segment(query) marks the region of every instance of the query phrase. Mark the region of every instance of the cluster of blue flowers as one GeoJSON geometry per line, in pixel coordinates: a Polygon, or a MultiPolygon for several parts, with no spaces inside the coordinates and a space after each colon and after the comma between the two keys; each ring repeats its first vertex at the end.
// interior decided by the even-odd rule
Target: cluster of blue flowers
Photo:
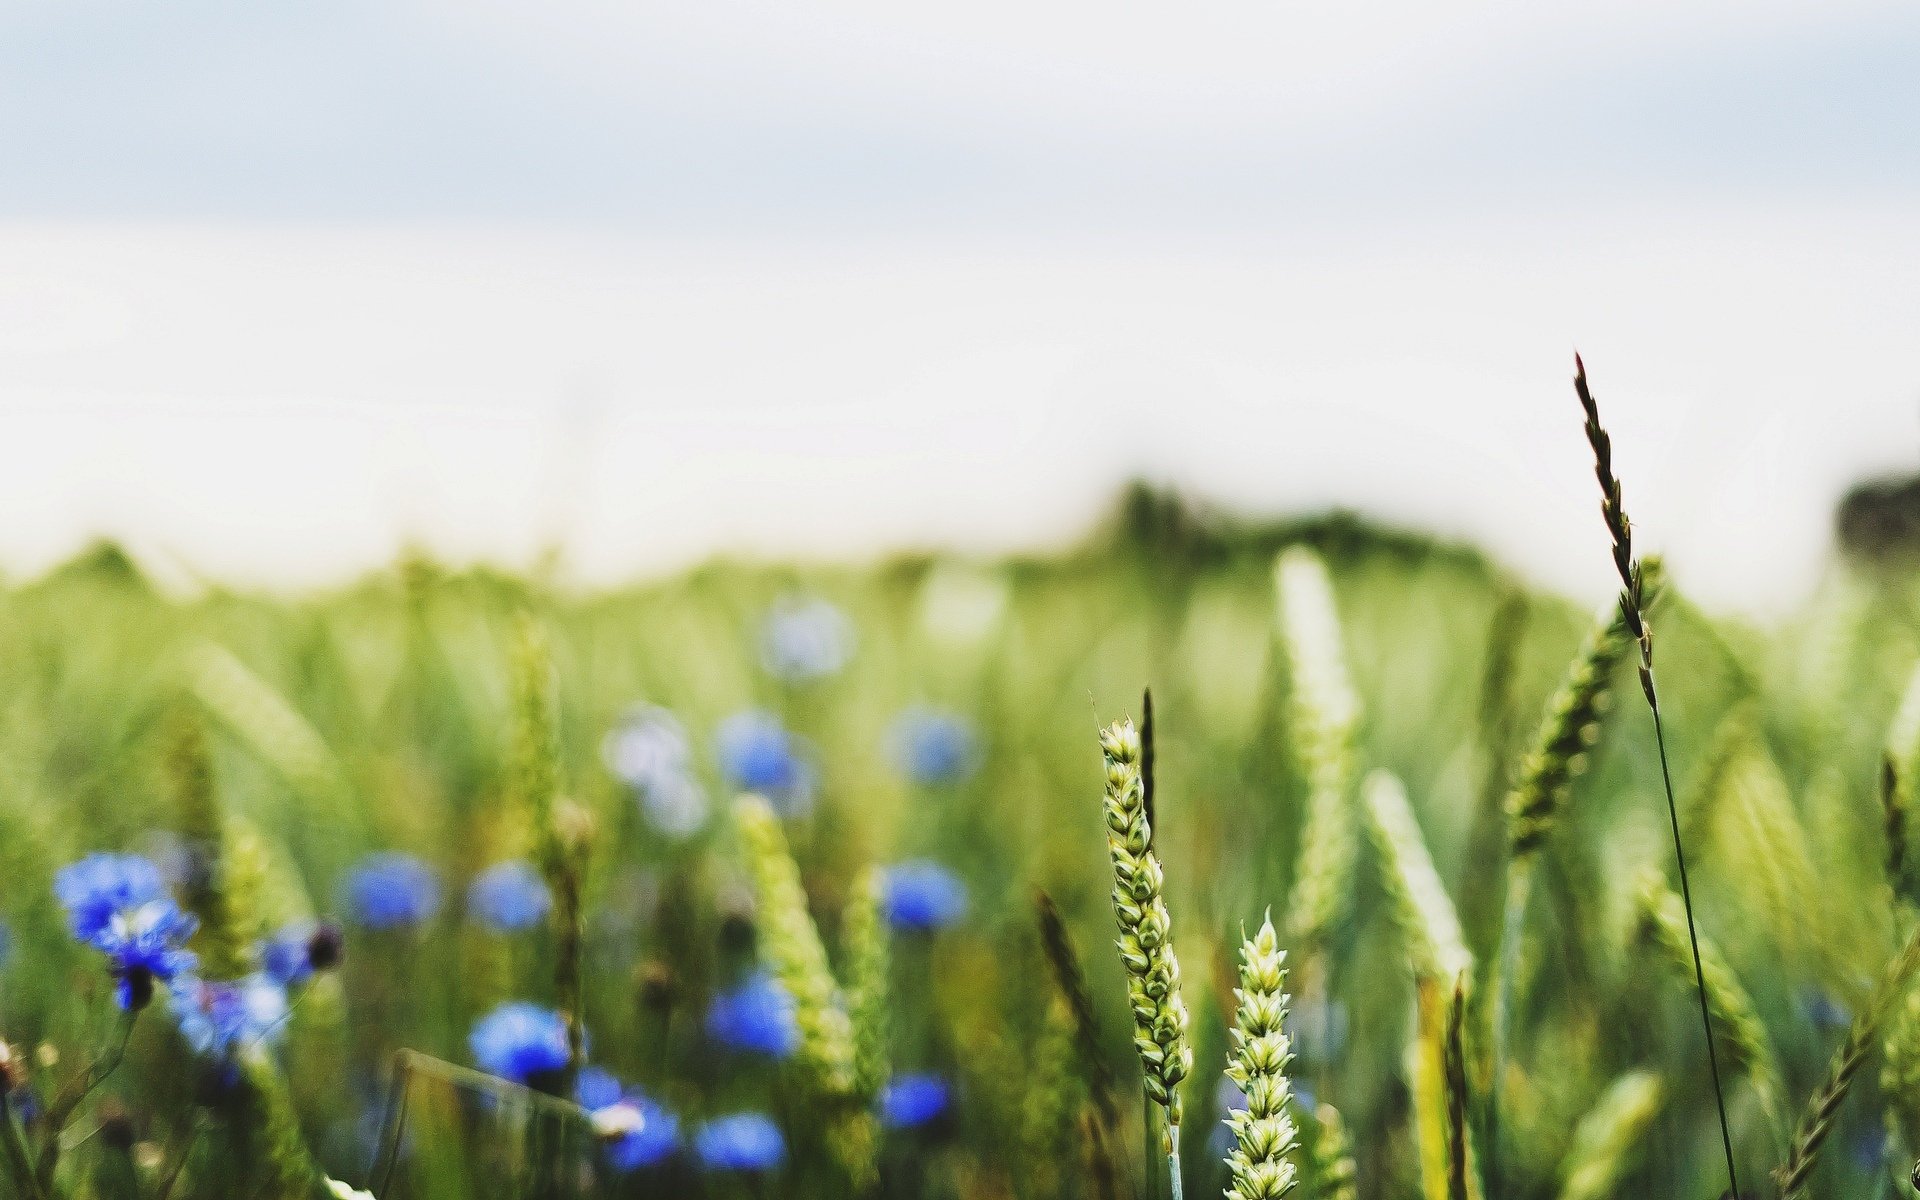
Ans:
{"type": "Polygon", "coordinates": [[[969,905],[968,893],[964,884],[952,871],[930,860],[913,860],[893,866],[885,873],[882,901],[887,920],[895,928],[902,931],[929,932],[948,927],[964,917],[969,905]]]}
{"type": "Polygon", "coordinates": [[[346,909],[356,923],[369,930],[400,930],[420,925],[432,919],[438,912],[441,900],[440,885],[433,871],[418,859],[402,853],[388,852],[368,856],[348,877],[343,898],[346,909]]]}
{"type": "Polygon", "coordinates": [[[777,678],[794,683],[804,683],[838,674],[851,658],[855,643],[853,624],[840,609],[829,602],[815,598],[789,597],[777,602],[766,616],[761,633],[761,655],[764,668],[777,678]]]}
{"type": "Polygon", "coordinates": [[[282,1031],[290,1009],[285,989],[262,972],[240,981],[212,982],[195,979],[184,979],[171,993],[175,1018],[186,1041],[200,1056],[229,1063],[246,1047],[275,1040],[282,1031]]]}
{"type": "Polygon", "coordinates": [[[764,796],[785,817],[802,816],[811,809],[816,777],[805,742],[788,730],[774,714],[761,710],[745,710],[724,720],[715,733],[716,748],[722,772],[735,788],[764,796]]]}
{"type": "Polygon", "coordinates": [[[135,855],[93,854],[60,870],[55,879],[55,895],[67,912],[72,936],[105,955],[117,983],[118,1002],[123,1009],[141,1009],[151,1000],[155,984],[169,984],[197,968],[197,957],[184,946],[197,928],[197,920],[182,911],[167,892],[153,862],[135,855]]]}
{"type": "Polygon", "coordinates": [[[545,920],[552,906],[552,897],[542,876],[529,862],[515,859],[502,862],[486,869],[471,882],[467,895],[468,914],[487,928],[499,933],[523,932],[535,928],[545,920]]]}
{"type": "Polygon", "coordinates": [[[688,837],[706,824],[709,808],[706,792],[694,772],[691,745],[684,725],[665,708],[643,704],[632,707],[605,740],[602,753],[609,771],[634,791],[651,826],[672,837],[688,837]]]}
{"type": "Polygon", "coordinates": [[[766,971],[757,971],[737,987],[713,998],[706,1015],[705,1028],[710,1037],[728,1048],[783,1059],[792,1054],[799,1045],[799,1032],[794,1001],[786,989],[766,971]]]}
{"type": "Polygon", "coordinates": [[[896,766],[911,781],[924,787],[960,782],[972,773],[977,764],[978,749],[972,726],[956,714],[923,707],[912,707],[896,719],[890,735],[891,750],[896,766]]]}

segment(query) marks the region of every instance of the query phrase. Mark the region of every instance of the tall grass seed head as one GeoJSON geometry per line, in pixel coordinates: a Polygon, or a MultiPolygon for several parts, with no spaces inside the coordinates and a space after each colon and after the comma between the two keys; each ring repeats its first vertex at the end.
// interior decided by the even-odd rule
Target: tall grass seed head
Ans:
{"type": "Polygon", "coordinates": [[[1232,1055],[1224,1073],[1244,1096],[1244,1105],[1226,1119],[1236,1144],[1225,1160],[1232,1178],[1226,1193],[1228,1200],[1275,1200],[1291,1192],[1297,1181],[1297,1168],[1290,1157],[1297,1145],[1297,1133],[1291,1111],[1291,1087],[1286,1073],[1292,1060],[1291,1045],[1285,1026],[1289,999],[1284,990],[1286,955],[1268,916],[1255,936],[1243,943],[1235,1024],[1230,1032],[1232,1055]]]}

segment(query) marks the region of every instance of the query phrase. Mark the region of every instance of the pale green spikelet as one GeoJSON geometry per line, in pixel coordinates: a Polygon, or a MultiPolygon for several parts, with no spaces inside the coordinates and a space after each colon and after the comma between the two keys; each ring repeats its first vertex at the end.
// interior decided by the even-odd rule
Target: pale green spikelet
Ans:
{"type": "Polygon", "coordinates": [[[1235,1024],[1230,1032],[1233,1053],[1224,1073],[1246,1095],[1246,1107],[1229,1115],[1226,1122],[1233,1131],[1236,1146],[1226,1160],[1232,1178],[1225,1194],[1228,1200],[1275,1200],[1293,1191],[1297,1181],[1297,1168],[1292,1158],[1298,1138],[1291,1111],[1292,1099],[1287,1070],[1292,1060],[1291,1043],[1284,1026],[1289,1000],[1285,991],[1286,953],[1281,949],[1269,915],[1253,938],[1243,942],[1235,1024]]]}
{"type": "Polygon", "coordinates": [[[191,867],[182,891],[184,904],[201,921],[192,943],[207,977],[219,980],[236,980],[247,973],[258,921],[247,919],[257,910],[246,893],[250,876],[245,858],[235,853],[215,789],[212,764],[204,730],[197,714],[184,706],[175,710],[169,719],[166,767],[179,827],[191,867]]]}
{"type": "Polygon", "coordinates": [[[1315,1200],[1357,1200],[1357,1169],[1343,1119],[1337,1109],[1327,1104],[1320,1104],[1315,1110],[1315,1133],[1311,1149],[1312,1193],[1315,1200]]]}
{"type": "Polygon", "coordinates": [[[871,1113],[859,1102],[858,1063],[853,1024],[830,969],[826,952],[808,908],[802,881],[775,812],[762,797],[747,795],[736,800],[734,814],[756,893],[761,953],[771,971],[792,997],[799,1036],[798,1059],[815,1094],[826,1105],[826,1133],[830,1151],[860,1189],[867,1186],[873,1178],[877,1129],[871,1113]]]}
{"type": "MultiPolygon", "coordinates": [[[[1714,1022],[1716,1040],[1727,1052],[1733,1065],[1745,1074],[1761,1106],[1771,1120],[1777,1120],[1780,1104],[1780,1073],[1772,1042],[1745,988],[1712,941],[1702,934],[1699,938],[1699,975],[1714,1022]]],[[[1695,966],[1682,899],[1656,874],[1649,874],[1642,884],[1639,897],[1642,930],[1656,942],[1682,982],[1693,985],[1695,966]]]]}
{"type": "Polygon", "coordinates": [[[1579,1122],[1562,1165],[1560,1200],[1607,1200],[1617,1194],[1619,1180],[1632,1167],[1662,1102],[1663,1090],[1659,1077],[1650,1071],[1632,1070],[1617,1078],[1579,1122]]]}
{"type": "Polygon", "coordinates": [[[1584,770],[1589,750],[1597,738],[1618,665],[1635,645],[1618,605],[1613,604],[1596,623],[1551,702],[1534,745],[1522,765],[1518,780],[1507,801],[1509,847],[1515,863],[1531,856],[1550,835],[1569,796],[1573,780],[1584,770]]]}
{"type": "Polygon", "coordinates": [[[1466,947],[1454,906],[1433,864],[1419,826],[1399,780],[1387,771],[1374,771],[1363,784],[1363,797],[1369,828],[1384,863],[1386,884],[1393,898],[1398,922],[1409,938],[1415,970],[1425,977],[1449,983],[1471,971],[1472,955],[1466,947]]]}
{"type": "Polygon", "coordinates": [[[1742,709],[1725,719],[1716,737],[1706,786],[1712,789],[1701,795],[1693,813],[1695,836],[1703,837],[1767,920],[1766,925],[1789,959],[1813,948],[1818,912],[1824,905],[1805,831],[1793,806],[1789,785],[1763,744],[1749,712],[1742,709]]]}
{"type": "Polygon", "coordinates": [[[1794,1134],[1787,1158],[1773,1175],[1784,1200],[1796,1200],[1804,1194],[1821,1149],[1882,1024],[1893,1005],[1907,995],[1910,977],[1920,962],[1920,928],[1916,930],[1886,970],[1866,1005],[1856,1014],[1843,1041],[1830,1063],[1828,1075],[1811,1097],[1794,1134]]]}
{"type": "Polygon", "coordinates": [[[882,914],[884,879],[881,870],[869,867],[862,874],[843,916],[847,1010],[854,1030],[854,1090],[864,1101],[872,1101],[889,1074],[888,978],[890,958],[889,931],[882,914]]]}
{"type": "Polygon", "coordinates": [[[1289,730],[1308,789],[1307,812],[1301,835],[1298,864],[1287,910],[1288,934],[1297,945],[1312,946],[1321,943],[1345,909],[1351,889],[1357,844],[1349,798],[1354,768],[1354,740],[1359,714],[1358,702],[1347,676],[1337,605],[1324,563],[1311,549],[1297,545],[1280,554],[1274,565],[1281,631],[1291,674],[1289,730]]]}
{"type": "Polygon", "coordinates": [[[1180,993],[1179,965],[1172,946],[1162,867],[1151,848],[1152,832],[1146,817],[1141,761],[1143,744],[1131,721],[1122,720],[1103,729],[1100,740],[1106,767],[1104,814],[1115,884],[1112,895],[1120,935],[1117,944],[1127,977],[1135,1027],[1134,1043],[1142,1062],[1147,1096],[1167,1112],[1169,1152],[1177,1145],[1177,1131],[1183,1112],[1179,1086],[1192,1069],[1192,1051],[1188,1037],[1189,1016],[1180,993]]]}
{"type": "Polygon", "coordinates": [[[1083,1106],[1084,1087],[1078,1085],[1075,1019],[1066,999],[1056,996],[1049,1003],[1025,1070],[1019,1073],[1026,1085],[1018,1117],[1023,1165],[1021,1194],[1037,1199],[1061,1195],[1062,1165],[1071,1159],[1077,1126],[1075,1118],[1083,1106]]]}

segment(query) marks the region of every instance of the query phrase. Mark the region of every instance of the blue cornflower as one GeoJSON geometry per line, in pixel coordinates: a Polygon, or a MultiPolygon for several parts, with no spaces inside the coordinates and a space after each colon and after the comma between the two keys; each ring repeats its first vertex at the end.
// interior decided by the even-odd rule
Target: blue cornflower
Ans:
{"type": "Polygon", "coordinates": [[[440,900],[439,884],[433,872],[418,859],[406,854],[387,852],[370,855],[363,859],[348,878],[345,897],[347,908],[356,922],[370,929],[395,929],[419,924],[431,919],[438,911],[440,900]]]}
{"type": "Polygon", "coordinates": [[[68,913],[71,932],[78,941],[99,947],[99,940],[114,919],[168,896],[160,872],[151,860],[137,855],[94,853],[60,870],[55,877],[54,893],[68,913]]]}
{"type": "Polygon", "coordinates": [[[768,613],[761,631],[762,664],[771,675],[792,682],[804,682],[833,675],[842,669],[853,654],[854,626],[839,608],[822,599],[789,598],[776,603],[768,613]]]}
{"type": "Polygon", "coordinates": [[[257,948],[257,956],[261,973],[284,989],[294,988],[308,981],[316,972],[328,970],[339,964],[344,950],[343,934],[338,925],[332,922],[295,921],[284,926],[257,948]]]}
{"type": "Polygon", "coordinates": [[[525,1002],[511,1002],[502,1005],[476,1023],[468,1041],[472,1054],[483,1070],[518,1084],[565,1069],[571,1058],[566,1021],[558,1012],[525,1002]]]}
{"type": "Polygon", "coordinates": [[[976,764],[977,750],[973,729],[965,720],[954,714],[916,707],[907,710],[895,721],[891,736],[893,757],[900,771],[915,783],[927,786],[960,781],[970,774],[976,764]]]}
{"type": "Polygon", "coordinates": [[[522,860],[508,860],[488,868],[473,880],[468,891],[469,914],[496,932],[515,932],[531,929],[544,921],[551,907],[552,899],[545,881],[532,865],[522,860]]]}
{"type": "Polygon", "coordinates": [[[1801,1005],[1816,1028],[1827,1029],[1837,1029],[1849,1026],[1852,1016],[1846,1007],[1825,990],[1816,986],[1811,986],[1801,991],[1801,1005]]]}
{"type": "Polygon", "coordinates": [[[4,967],[11,955],[13,940],[10,927],[4,922],[0,922],[0,968],[4,967]]]}
{"type": "Polygon", "coordinates": [[[673,837],[684,837],[697,831],[706,821],[708,810],[707,794],[693,774],[690,743],[683,724],[669,711],[656,706],[638,705],[628,711],[619,726],[609,733],[602,748],[608,770],[634,790],[651,825],[673,837]]]}
{"type": "Polygon", "coordinates": [[[930,931],[940,929],[959,920],[969,908],[967,888],[952,871],[930,860],[915,860],[899,864],[885,872],[883,906],[889,923],[900,930],[930,931]]]}
{"type": "Polygon", "coordinates": [[[799,1035],[794,1002],[789,992],[768,973],[761,971],[753,974],[738,987],[715,997],[706,1014],[705,1027],[710,1037],[732,1048],[784,1059],[798,1047],[799,1035]]]}
{"type": "Polygon", "coordinates": [[[943,1077],[930,1074],[906,1074],[895,1077],[883,1087],[879,1096],[879,1108],[883,1124],[890,1129],[908,1129],[920,1127],[936,1121],[947,1114],[952,1105],[952,1088],[943,1077]]]}
{"type": "Polygon", "coordinates": [[[638,1089],[625,1089],[612,1075],[596,1067],[580,1071],[575,1090],[575,1101],[592,1114],[594,1126],[605,1141],[605,1154],[611,1166],[623,1173],[654,1165],[672,1153],[679,1145],[679,1123],[676,1117],[638,1089]]]}
{"type": "Polygon", "coordinates": [[[788,731],[773,714],[760,710],[747,710],[725,719],[716,731],[716,746],[722,771],[736,787],[764,795],[784,816],[798,815],[812,801],[813,769],[804,756],[804,742],[788,731]]]}
{"type": "Polygon", "coordinates": [[[208,1058],[229,1061],[248,1046],[275,1038],[283,1028],[289,1009],[284,990],[262,972],[235,982],[211,982],[194,979],[183,980],[173,991],[173,1007],[182,1035],[196,1052],[208,1058]]]}
{"type": "Polygon", "coordinates": [[[118,983],[117,998],[122,1009],[141,1009],[151,1000],[153,983],[168,983],[180,976],[190,974],[198,965],[197,956],[183,947],[198,927],[197,919],[181,911],[170,897],[152,900],[129,912],[116,913],[89,943],[107,956],[118,983]]]}
{"type": "Polygon", "coordinates": [[[756,1112],[743,1112],[717,1118],[702,1125],[695,1135],[695,1149],[704,1166],[714,1171],[762,1171],[776,1168],[784,1163],[786,1156],[785,1141],[777,1125],[766,1115],[756,1112]]]}

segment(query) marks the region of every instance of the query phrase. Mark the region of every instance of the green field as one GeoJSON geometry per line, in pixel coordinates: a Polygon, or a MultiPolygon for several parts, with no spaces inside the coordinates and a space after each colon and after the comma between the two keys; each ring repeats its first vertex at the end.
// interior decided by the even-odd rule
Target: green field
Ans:
{"type": "MultiPolygon", "coordinates": [[[[223,1057],[194,1051],[166,986],[132,1024],[125,1062],[74,1110],[50,1194],[85,1197],[306,1195],[314,1167],[366,1187],[385,1125],[399,1150],[389,1196],[1153,1197],[1169,1190],[1143,1096],[1110,893],[1099,728],[1154,701],[1154,824],[1193,1050],[1182,1135],[1185,1194],[1217,1197],[1228,1184],[1222,1084],[1241,942],[1270,910],[1286,959],[1297,1196],[1352,1196],[1330,1118],[1336,1111],[1361,1197],[1448,1197],[1457,1104],[1471,1197],[1715,1196],[1727,1185],[1685,930],[1648,917],[1677,880],[1652,723],[1627,648],[1598,682],[1614,701],[1548,755],[1569,777],[1552,819],[1527,827],[1531,880],[1499,1017],[1501,916],[1510,876],[1506,807],[1590,630],[1612,619],[1611,598],[1542,595],[1473,551],[1336,517],[1272,526],[1234,522],[1137,490],[1099,534],[1063,553],[999,561],[911,555],[854,567],[713,563],[668,580],[609,591],[413,558],[334,592],[162,594],[111,549],[0,589],[0,1035],[12,1047],[14,1145],[39,1153],[56,1095],[123,1026],[105,958],[70,935],[54,874],[95,850],[145,854],[199,918],[199,977],[219,982],[254,970],[254,944],[295,921],[341,918],[345,961],[295,989],[291,1016],[223,1057]],[[389,1121],[389,1072],[399,1049],[472,1069],[475,1021],[515,999],[579,1013],[586,1062],[643,1091],[679,1133],[659,1160],[622,1172],[571,1111],[428,1064],[413,1073],[404,1130],[389,1121]],[[803,784],[775,800],[806,903],[781,906],[778,851],[744,836],[722,730],[752,709],[789,731],[803,784]],[[726,1046],[710,1009],[763,964],[829,988],[795,1000],[799,1047],[787,1055],[726,1046]],[[348,892],[355,868],[383,850],[416,855],[436,876],[440,902],[421,921],[370,929],[348,892]],[[469,882],[493,863],[538,862],[559,904],[524,932],[493,932],[470,911],[469,882]],[[675,793],[649,796],[609,739],[642,703],[668,710],[687,733],[675,793]],[[899,879],[867,872],[923,859],[965,884],[965,911],[938,929],[885,928],[899,879]],[[765,621],[805,598],[835,607],[817,679],[768,669],[765,621]],[[1304,647],[1275,581],[1276,556],[1325,564],[1338,621],[1304,647]],[[717,1117],[766,1113],[786,1144],[779,1166],[723,1170],[701,1140],[717,1117]],[[1086,975],[1092,1028],[1059,987],[1036,913],[1040,888],[1057,904],[1086,975]],[[927,1074],[948,1085],[944,1112],[870,1112],[881,1082],[927,1074]],[[1398,777],[1417,820],[1415,848],[1382,835],[1374,771],[1398,777]],[[908,744],[901,714],[950,714],[908,744]],[[1328,699],[1327,672],[1350,683],[1351,721],[1328,699]],[[1420,889],[1417,846],[1430,855],[1445,895],[1420,889]],[[815,928],[832,974],[807,956],[815,928]]],[[[1920,594],[1896,568],[1836,565],[1805,609],[1773,629],[1717,619],[1692,606],[1679,568],[1652,600],[1663,713],[1702,939],[1709,943],[1719,1064],[1743,1191],[1769,1196],[1812,1097],[1914,923],[1900,817],[1920,754],[1920,707],[1895,720],[1920,654],[1920,594]]],[[[1808,1194],[1852,1198],[1901,1193],[1920,1147],[1920,1003],[1896,994],[1832,1110],[1808,1194]]],[[[579,1060],[536,1084],[565,1095],[579,1060]]],[[[1608,553],[1600,522],[1570,533],[1608,553]]]]}

